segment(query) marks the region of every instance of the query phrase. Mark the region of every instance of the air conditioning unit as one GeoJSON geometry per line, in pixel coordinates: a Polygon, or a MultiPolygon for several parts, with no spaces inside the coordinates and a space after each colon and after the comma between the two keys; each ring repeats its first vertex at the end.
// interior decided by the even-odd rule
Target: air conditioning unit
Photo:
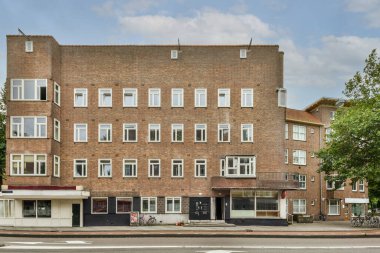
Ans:
{"type": "Polygon", "coordinates": [[[171,59],[178,59],[178,50],[171,50],[171,59]]]}

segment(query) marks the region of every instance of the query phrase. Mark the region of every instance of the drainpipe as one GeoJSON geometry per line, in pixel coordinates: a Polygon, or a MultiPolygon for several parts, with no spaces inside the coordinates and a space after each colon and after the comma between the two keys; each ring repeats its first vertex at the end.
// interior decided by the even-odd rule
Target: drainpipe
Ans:
{"type": "MultiPolygon", "coordinates": [[[[320,182],[319,186],[320,190],[320,215],[322,215],[323,208],[322,206],[323,202],[322,197],[322,174],[323,173],[319,172],[320,182]]],[[[320,128],[319,139],[319,151],[322,147],[322,138],[323,126],[321,127],[320,125],[319,130],[320,128]]],[[[319,157],[319,162],[321,162],[321,160],[319,157]]]]}

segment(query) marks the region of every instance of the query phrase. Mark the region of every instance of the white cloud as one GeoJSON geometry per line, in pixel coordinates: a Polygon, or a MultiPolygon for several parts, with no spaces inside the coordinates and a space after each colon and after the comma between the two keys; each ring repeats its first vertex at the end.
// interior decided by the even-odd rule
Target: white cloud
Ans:
{"type": "Polygon", "coordinates": [[[378,0],[347,0],[346,2],[346,6],[347,10],[351,12],[364,13],[366,21],[367,21],[369,26],[375,28],[380,28],[380,1],[378,0]]]}
{"type": "Polygon", "coordinates": [[[363,69],[364,65],[364,61],[372,50],[376,48],[380,51],[380,38],[364,38],[353,36],[345,36],[341,37],[331,36],[326,36],[321,39],[321,46],[317,48],[313,47],[303,49],[297,48],[292,40],[280,40],[280,47],[285,53],[285,81],[287,86],[292,87],[318,87],[322,88],[343,86],[345,82],[352,78],[355,72],[363,69]]]}
{"type": "Polygon", "coordinates": [[[211,9],[202,9],[201,11],[197,11],[195,15],[190,17],[177,17],[165,15],[145,15],[135,16],[129,15],[120,17],[119,20],[125,33],[143,38],[145,40],[153,40],[160,43],[172,42],[178,37],[182,40],[184,44],[193,43],[203,44],[216,43],[237,43],[248,42],[251,37],[254,37],[257,42],[267,38],[275,37],[276,33],[270,26],[262,21],[257,17],[251,14],[235,14],[225,13],[211,9]]]}
{"type": "Polygon", "coordinates": [[[103,3],[99,5],[95,5],[92,9],[100,16],[118,16],[127,14],[128,15],[135,15],[140,13],[144,13],[152,8],[157,6],[166,0],[132,0],[124,1],[112,0],[108,0],[103,3]]]}

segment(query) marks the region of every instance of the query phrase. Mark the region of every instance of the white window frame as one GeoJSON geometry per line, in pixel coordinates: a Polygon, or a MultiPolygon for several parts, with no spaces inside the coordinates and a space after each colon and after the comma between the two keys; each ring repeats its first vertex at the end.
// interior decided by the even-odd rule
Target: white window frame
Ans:
{"type": "Polygon", "coordinates": [[[230,124],[218,124],[218,142],[221,143],[226,143],[230,142],[231,136],[231,131],[230,124]],[[223,131],[221,131],[227,128],[222,128],[222,126],[227,126],[228,134],[228,140],[223,140],[223,131]]]}
{"type": "Polygon", "coordinates": [[[148,162],[148,177],[153,178],[159,178],[161,175],[161,160],[159,159],[149,159],[148,162]],[[151,166],[157,164],[158,164],[159,168],[159,174],[157,175],[151,174],[152,171],[154,174],[154,168],[151,172],[151,166]],[[158,161],[158,163],[152,163],[152,161],[158,161]]]}
{"type": "Polygon", "coordinates": [[[207,141],[207,124],[195,124],[194,130],[195,128],[194,137],[194,142],[206,143],[207,141]],[[198,130],[201,131],[201,136],[203,140],[197,140],[197,132],[198,130]],[[201,128],[198,128],[199,127],[201,128]]]}
{"type": "Polygon", "coordinates": [[[182,198],[180,197],[165,197],[165,213],[181,213],[182,211],[182,198]],[[179,200],[179,204],[180,208],[179,210],[175,210],[175,200],[179,200]],[[172,210],[168,210],[168,201],[171,201],[172,203],[173,210],[172,208],[172,210]]]}
{"type": "Polygon", "coordinates": [[[285,149],[285,164],[288,164],[289,162],[289,154],[288,149],[285,149]]]}
{"type": "Polygon", "coordinates": [[[171,162],[171,177],[176,178],[183,178],[184,176],[184,160],[182,159],[172,159],[171,162]],[[179,171],[178,175],[174,175],[174,169],[175,165],[178,165],[178,173],[179,171]],[[177,163],[178,162],[180,163],[177,163]]]}
{"type": "MultiPolygon", "coordinates": [[[[98,159],[98,177],[101,178],[111,178],[112,176],[112,159],[106,158],[102,158],[104,159],[98,159]],[[110,168],[110,173],[109,177],[108,175],[102,175],[101,170],[102,165],[106,165],[109,164],[111,169],[110,168]],[[109,161],[109,163],[103,163],[103,161],[109,161]]],[[[103,172],[105,173],[105,171],[103,168],[103,172]]]]}
{"type": "Polygon", "coordinates": [[[194,107],[202,108],[206,108],[207,106],[207,89],[205,88],[196,88],[194,94],[194,107]],[[201,103],[201,96],[205,96],[205,103],[203,106],[201,103]]]}
{"type": "Polygon", "coordinates": [[[293,214],[306,214],[307,210],[307,204],[306,199],[293,199],[293,214]],[[304,210],[304,211],[302,210],[303,208],[304,210]],[[297,209],[296,207],[297,205],[297,209]]]}
{"type": "Polygon", "coordinates": [[[0,218],[14,218],[15,210],[15,200],[13,199],[0,199],[0,202],[2,202],[2,209],[3,209],[1,213],[3,213],[3,214],[0,218]]]}
{"type": "Polygon", "coordinates": [[[123,91],[123,107],[138,107],[138,92],[137,88],[124,88],[123,91]],[[126,93],[131,93],[134,101],[133,105],[127,105],[125,102],[125,97],[126,93]]]}
{"type": "Polygon", "coordinates": [[[340,214],[340,200],[338,199],[329,199],[328,202],[328,215],[333,216],[339,216],[340,214]],[[337,207],[337,213],[335,213],[331,212],[331,210],[332,212],[331,207],[337,207]],[[332,201],[336,201],[336,205],[332,205],[331,203],[332,201]]]}
{"type": "Polygon", "coordinates": [[[123,169],[122,167],[123,173],[123,177],[130,178],[136,178],[138,174],[138,161],[139,160],[135,159],[125,158],[127,159],[123,159],[123,169]],[[133,165],[135,166],[135,170],[133,171],[136,172],[131,174],[133,175],[126,175],[125,172],[125,167],[128,163],[129,164],[133,166],[133,165]]]}
{"type": "Polygon", "coordinates": [[[91,214],[108,214],[108,204],[109,200],[108,202],[108,197],[91,197],[91,214]],[[106,199],[107,201],[107,211],[105,212],[93,212],[93,200],[96,199],[106,199]]]}
{"type": "Polygon", "coordinates": [[[161,89],[159,88],[149,88],[148,92],[149,92],[148,100],[149,104],[148,106],[151,107],[161,107],[161,89]],[[154,97],[157,96],[158,102],[157,104],[153,103],[154,101],[154,97]]]}
{"type": "Polygon", "coordinates": [[[287,90],[284,88],[280,88],[277,90],[278,96],[278,107],[285,107],[286,109],[287,105],[287,90]]]}
{"type": "Polygon", "coordinates": [[[48,99],[48,83],[47,79],[11,79],[11,95],[10,100],[13,101],[47,101],[48,99]],[[25,81],[33,81],[34,83],[34,93],[35,97],[31,99],[25,99],[25,93],[24,95],[25,87],[25,81]],[[13,89],[15,85],[14,84],[15,81],[21,81],[21,85],[17,88],[19,97],[15,98],[13,96],[13,89]],[[41,94],[39,94],[39,87],[46,87],[46,99],[44,100],[38,99],[39,96],[41,96],[41,94]],[[40,81],[45,81],[44,85],[38,85],[39,80],[40,81]]]}
{"type": "Polygon", "coordinates": [[[101,107],[108,108],[112,107],[113,102],[112,88],[99,88],[98,91],[98,107],[101,107]],[[109,105],[105,104],[104,105],[103,96],[106,94],[110,94],[111,101],[109,105]]]}
{"type": "Polygon", "coordinates": [[[178,50],[171,50],[171,54],[169,55],[171,55],[171,59],[173,60],[177,60],[178,58],[179,53],[178,50]]]}
{"type": "Polygon", "coordinates": [[[177,107],[179,108],[184,107],[184,89],[182,88],[172,88],[171,91],[171,106],[173,107],[177,107]],[[179,104],[176,105],[174,102],[175,102],[175,96],[179,96],[179,104]]]}
{"type": "Polygon", "coordinates": [[[157,213],[157,197],[141,197],[141,213],[157,213]],[[143,201],[148,201],[148,211],[144,211],[143,208],[143,201]],[[154,211],[151,211],[151,200],[154,200],[154,211]]]}
{"type": "Polygon", "coordinates": [[[298,175],[299,183],[299,189],[306,190],[307,188],[307,175],[305,174],[300,174],[298,175]],[[304,184],[304,187],[301,187],[301,184],[304,184]],[[302,181],[301,179],[302,177],[302,181]]]}
{"type": "Polygon", "coordinates": [[[241,91],[241,107],[244,108],[253,108],[254,106],[254,92],[252,88],[242,88],[241,91]],[[250,95],[251,97],[251,98],[249,97],[250,95]]]}
{"type": "Polygon", "coordinates": [[[220,159],[220,176],[225,177],[226,173],[226,167],[225,163],[226,165],[226,160],[224,159],[220,159]]]}
{"type": "Polygon", "coordinates": [[[300,125],[293,125],[293,140],[302,141],[306,141],[306,136],[307,130],[306,126],[300,125]]]}
{"type": "Polygon", "coordinates": [[[73,173],[73,177],[76,178],[86,178],[88,174],[87,171],[88,166],[87,165],[87,159],[74,159],[73,164],[74,162],[73,173]],[[82,174],[85,174],[81,176],[80,175],[76,175],[76,167],[77,165],[81,165],[82,172],[86,172],[82,174]],[[80,162],[80,163],[77,161],[84,161],[84,163],[80,162]]]}
{"type": "Polygon", "coordinates": [[[74,91],[74,107],[87,107],[88,105],[88,89],[86,88],[75,88],[74,91]],[[83,100],[84,104],[82,105],[80,105],[76,103],[76,94],[81,94],[83,96],[83,100]]]}
{"type": "Polygon", "coordinates": [[[197,178],[206,178],[207,176],[207,159],[195,159],[194,162],[194,176],[197,178]],[[206,166],[205,167],[205,174],[203,175],[201,175],[200,170],[201,172],[200,167],[202,165],[206,166]]]}
{"type": "Polygon", "coordinates": [[[246,49],[240,49],[240,59],[246,59],[247,57],[248,50],[246,49]]]}
{"type": "Polygon", "coordinates": [[[226,108],[230,107],[231,103],[231,93],[229,88],[221,88],[219,89],[218,90],[218,107],[222,108],[226,108]],[[225,104],[223,104],[222,105],[221,100],[220,98],[221,94],[224,94],[225,96],[225,104]]]}
{"type": "Polygon", "coordinates": [[[53,158],[53,176],[56,177],[60,177],[60,156],[54,155],[53,158]]]}
{"type": "Polygon", "coordinates": [[[98,126],[98,142],[112,142],[112,124],[106,123],[100,123],[98,126]],[[101,140],[101,132],[102,130],[107,132],[107,139],[105,140],[101,140]],[[109,141],[108,139],[109,136],[109,141]],[[105,129],[102,129],[103,128],[105,129]]]}
{"type": "Polygon", "coordinates": [[[60,142],[60,121],[54,118],[54,132],[53,130],[54,140],[55,140],[59,142],[60,142]]]}
{"type": "Polygon", "coordinates": [[[45,116],[11,116],[10,119],[10,125],[11,123],[10,132],[10,138],[21,138],[40,139],[47,138],[47,131],[48,133],[47,124],[47,117],[45,116]],[[25,119],[32,119],[34,120],[33,131],[33,136],[25,136],[25,119]],[[13,136],[14,125],[17,125],[17,130],[20,135],[21,132],[21,136],[13,136]],[[45,135],[42,135],[38,136],[38,133],[41,133],[41,129],[44,125],[45,129],[45,135]],[[14,123],[14,118],[19,118],[21,119],[21,123],[14,123]],[[38,119],[44,119],[46,123],[37,123],[38,119]]]}
{"type": "Polygon", "coordinates": [[[161,140],[161,125],[159,124],[149,124],[148,127],[148,142],[160,142],[161,140]],[[151,130],[155,130],[155,134],[156,138],[155,140],[151,140],[150,132],[151,130]],[[154,129],[152,128],[155,127],[154,129]]]}
{"type": "Polygon", "coordinates": [[[296,165],[303,165],[303,166],[307,165],[307,152],[304,150],[293,150],[293,164],[296,165]],[[301,159],[304,159],[304,161],[303,163],[301,159]]]}
{"type": "Polygon", "coordinates": [[[354,181],[353,183],[352,181],[352,190],[353,192],[357,192],[358,190],[358,181],[354,181]]]}
{"type": "Polygon", "coordinates": [[[74,142],[84,142],[82,143],[88,142],[88,127],[87,123],[75,123],[74,126],[74,142]],[[78,131],[78,135],[77,136],[77,131],[81,130],[76,128],[78,127],[76,126],[85,126],[84,130],[85,130],[86,135],[86,139],[84,140],[79,140],[80,135],[78,131]]]}
{"type": "Polygon", "coordinates": [[[359,184],[358,187],[359,185],[358,189],[359,187],[359,192],[365,192],[365,187],[364,180],[359,180],[359,184]]]}
{"type": "Polygon", "coordinates": [[[138,124],[136,123],[124,123],[123,126],[123,142],[138,142],[138,124]],[[127,137],[125,131],[126,133],[126,127],[128,126],[132,126],[134,130],[135,128],[136,134],[136,140],[130,140],[129,135],[129,129],[133,129],[132,128],[128,128],[128,139],[125,138],[127,137]]]}
{"type": "Polygon", "coordinates": [[[289,138],[289,128],[287,122],[285,125],[285,139],[288,140],[289,138]]]}
{"type": "Polygon", "coordinates": [[[118,200],[122,200],[122,199],[126,200],[130,200],[131,204],[131,212],[133,211],[133,198],[131,197],[116,197],[116,214],[124,214],[131,213],[129,212],[119,212],[118,209],[118,200]]]}
{"type": "Polygon", "coordinates": [[[13,176],[45,176],[47,175],[48,167],[47,158],[47,154],[25,154],[14,153],[10,154],[10,175],[13,176]],[[32,174],[25,174],[25,166],[24,168],[25,162],[25,156],[33,156],[34,169],[34,173],[32,174]],[[39,156],[43,156],[44,157],[45,167],[45,173],[39,173],[41,169],[40,166],[40,162],[43,160],[37,160],[38,155],[39,156]],[[17,167],[18,173],[13,173],[13,163],[17,161],[18,166],[17,167]],[[20,156],[22,160],[14,160],[13,156],[20,156]]]}
{"type": "Polygon", "coordinates": [[[226,156],[225,167],[225,177],[245,177],[252,178],[256,177],[256,156],[226,156]],[[246,170],[251,173],[244,174],[240,174],[241,167],[240,169],[241,165],[246,166],[246,170]],[[249,161],[248,166],[246,163],[241,164],[240,161],[241,158],[249,159],[249,161]],[[232,159],[232,167],[230,167],[229,160],[232,159]],[[230,173],[234,171],[237,173],[230,173]]]}
{"type": "Polygon", "coordinates": [[[58,105],[59,106],[60,106],[61,94],[60,89],[60,85],[58,83],[54,82],[54,103],[58,105]]]}
{"type": "Polygon", "coordinates": [[[171,127],[171,132],[172,142],[178,142],[183,143],[184,141],[184,125],[182,124],[172,124],[171,127]],[[177,132],[181,132],[181,134],[182,140],[178,140],[177,137],[177,132]]]}
{"type": "Polygon", "coordinates": [[[335,183],[337,182],[333,181],[326,180],[326,189],[329,190],[344,190],[344,184],[342,181],[341,186],[342,187],[335,189],[335,183]]]}
{"type": "Polygon", "coordinates": [[[241,142],[244,143],[251,143],[255,142],[253,140],[253,133],[254,129],[253,128],[253,124],[241,124],[241,142]],[[244,140],[244,132],[245,130],[248,131],[248,140],[244,140]]]}
{"type": "Polygon", "coordinates": [[[29,40],[26,40],[25,43],[25,52],[30,53],[34,51],[33,46],[33,41],[29,40]]]}

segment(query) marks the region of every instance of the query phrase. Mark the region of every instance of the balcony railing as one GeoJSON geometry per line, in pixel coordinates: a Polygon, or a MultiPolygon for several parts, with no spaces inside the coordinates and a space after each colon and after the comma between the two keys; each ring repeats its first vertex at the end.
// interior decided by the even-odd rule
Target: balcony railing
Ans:
{"type": "Polygon", "coordinates": [[[238,177],[240,178],[232,177],[227,177],[217,176],[211,178],[211,185],[212,189],[234,189],[238,188],[265,189],[290,190],[299,188],[298,174],[279,172],[261,172],[256,174],[256,178],[252,178],[238,177]]]}

